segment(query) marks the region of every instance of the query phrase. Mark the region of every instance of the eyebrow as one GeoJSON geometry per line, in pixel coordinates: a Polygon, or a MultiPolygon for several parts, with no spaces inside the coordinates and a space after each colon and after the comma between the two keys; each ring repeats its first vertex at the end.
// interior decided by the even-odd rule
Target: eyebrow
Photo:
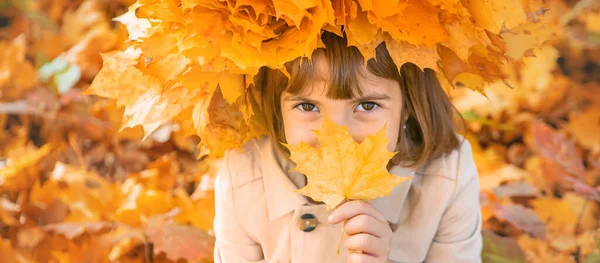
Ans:
{"type": "Polygon", "coordinates": [[[392,98],[386,94],[374,93],[370,93],[372,94],[364,94],[361,96],[356,98],[353,102],[370,101],[385,100],[389,100],[392,98]]]}
{"type": "Polygon", "coordinates": [[[307,102],[311,104],[317,104],[317,101],[304,96],[294,95],[295,96],[290,96],[284,99],[286,101],[302,101],[307,102]]]}
{"type": "MultiPolygon", "coordinates": [[[[372,101],[389,100],[392,98],[386,94],[374,93],[370,93],[372,94],[364,94],[361,96],[356,98],[351,102],[355,103],[365,101],[372,101]]],[[[291,96],[284,99],[286,101],[300,101],[307,102],[313,104],[317,104],[317,101],[304,96],[296,95],[292,96],[291,96]]]]}

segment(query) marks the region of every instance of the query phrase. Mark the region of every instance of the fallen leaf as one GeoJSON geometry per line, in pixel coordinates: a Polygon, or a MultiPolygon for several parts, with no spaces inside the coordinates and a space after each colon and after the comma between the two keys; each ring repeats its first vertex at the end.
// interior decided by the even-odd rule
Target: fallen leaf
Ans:
{"type": "Polygon", "coordinates": [[[32,178],[23,177],[23,172],[27,167],[36,165],[43,157],[47,155],[53,150],[55,146],[51,144],[47,144],[36,150],[29,152],[17,159],[9,161],[8,165],[0,168],[0,189],[5,189],[14,191],[20,189],[30,187],[33,182],[32,178]]]}
{"type": "Polygon", "coordinates": [[[483,236],[483,248],[481,254],[483,262],[492,263],[526,263],[527,261],[524,252],[520,248],[515,240],[508,238],[499,236],[491,231],[489,230],[483,230],[482,234],[483,236]]]}
{"type": "Polygon", "coordinates": [[[35,227],[23,228],[18,232],[17,237],[17,241],[20,247],[31,249],[35,247],[45,238],[46,234],[40,227],[34,226],[35,227]]]}
{"type": "Polygon", "coordinates": [[[514,183],[506,185],[499,186],[492,189],[493,193],[495,194],[498,199],[502,198],[516,196],[534,196],[538,191],[530,184],[526,182],[520,182],[518,183],[514,183]]]}
{"type": "Polygon", "coordinates": [[[597,228],[598,219],[600,216],[600,207],[597,202],[590,200],[586,200],[585,198],[571,192],[567,192],[562,198],[564,202],[568,203],[569,207],[570,207],[574,214],[578,216],[578,230],[584,230],[582,231],[592,230],[597,228]]]}
{"type": "Polygon", "coordinates": [[[21,35],[10,41],[4,40],[0,41],[0,96],[3,100],[16,99],[36,85],[38,81],[33,65],[26,59],[26,49],[27,39],[26,35],[21,35]]]}
{"type": "Polygon", "coordinates": [[[0,253],[2,256],[4,261],[9,262],[19,262],[18,257],[10,241],[3,238],[1,239],[0,240],[0,253]]]}
{"type": "Polygon", "coordinates": [[[579,144],[596,153],[600,153],[600,105],[595,105],[587,108],[583,111],[579,113],[571,113],[569,116],[569,121],[566,128],[568,132],[572,134],[579,144]]]}
{"type": "Polygon", "coordinates": [[[204,262],[213,258],[213,250],[215,239],[204,231],[188,226],[180,225],[168,221],[160,215],[149,219],[146,231],[145,233],[148,239],[153,245],[155,254],[164,253],[171,260],[176,261],[180,259],[184,259],[188,262],[204,262]]]}
{"type": "Polygon", "coordinates": [[[542,239],[546,239],[546,225],[534,211],[521,205],[517,204],[512,204],[508,205],[500,206],[499,205],[494,208],[495,214],[502,218],[506,220],[518,228],[532,234],[536,237],[542,239]]]}
{"type": "Polygon", "coordinates": [[[536,144],[542,155],[554,161],[562,166],[567,171],[573,175],[580,178],[584,175],[585,171],[581,157],[578,155],[572,142],[568,140],[564,134],[556,132],[550,127],[540,122],[536,122],[533,128],[533,132],[536,144]]]}
{"type": "Polygon", "coordinates": [[[42,227],[43,230],[59,234],[64,236],[69,239],[73,239],[85,233],[94,233],[102,231],[116,227],[115,223],[109,222],[100,221],[98,222],[69,222],[52,224],[46,225],[42,227]]]}
{"type": "Polygon", "coordinates": [[[575,225],[577,222],[577,217],[574,212],[571,208],[568,203],[561,199],[547,197],[545,198],[539,198],[531,201],[535,211],[542,221],[546,222],[550,228],[558,230],[569,233],[574,230],[575,225]]]}
{"type": "Polygon", "coordinates": [[[572,256],[566,253],[560,252],[553,249],[543,240],[532,238],[525,234],[518,237],[518,244],[524,251],[528,256],[529,260],[535,263],[555,262],[558,263],[574,263],[576,262],[572,256]]]}
{"type": "Polygon", "coordinates": [[[511,181],[518,181],[523,179],[527,177],[527,171],[519,168],[512,165],[505,165],[505,166],[495,170],[481,174],[479,179],[480,181],[480,190],[488,190],[490,191],[504,182],[511,181]]]}

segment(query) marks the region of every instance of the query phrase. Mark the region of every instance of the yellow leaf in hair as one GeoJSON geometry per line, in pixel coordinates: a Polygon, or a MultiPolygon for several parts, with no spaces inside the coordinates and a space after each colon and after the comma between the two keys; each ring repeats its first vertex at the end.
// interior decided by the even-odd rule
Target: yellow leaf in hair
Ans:
{"type": "MultiPolygon", "coordinates": [[[[348,45],[356,47],[367,61],[375,56],[377,47],[384,41],[390,55],[398,67],[409,61],[423,68],[433,68],[443,83],[453,86],[463,85],[483,93],[484,85],[500,80],[509,81],[508,73],[537,47],[548,39],[555,30],[544,14],[548,6],[540,0],[513,1],[503,0],[271,0],[127,0],[132,4],[126,13],[114,19],[127,27],[129,39],[121,50],[103,54],[103,67],[86,93],[115,99],[118,106],[125,108],[124,127],[143,125],[146,135],[161,125],[173,120],[180,125],[182,133],[198,135],[204,145],[217,155],[227,147],[237,147],[252,136],[261,133],[256,128],[264,125],[253,123],[258,118],[249,105],[246,90],[262,66],[280,71],[290,78],[285,64],[300,57],[310,57],[316,49],[325,47],[321,37],[325,31],[342,36],[345,32],[348,45]],[[219,86],[224,101],[212,103],[214,93],[219,86]],[[211,113],[210,103],[223,107],[211,113]]],[[[4,97],[11,97],[10,90],[21,91],[35,86],[34,69],[31,65],[16,68],[14,56],[0,48],[0,59],[4,54],[6,62],[0,61],[0,87],[17,87],[3,90],[4,97]]],[[[592,17],[586,21],[587,29],[592,27],[598,19],[592,17]]],[[[94,9],[93,5],[82,5],[94,9]]]]}
{"type": "Polygon", "coordinates": [[[245,88],[244,81],[244,76],[239,74],[220,74],[219,79],[219,85],[224,98],[231,104],[235,102],[240,95],[241,95],[245,88]]]}
{"type": "Polygon", "coordinates": [[[296,1],[288,0],[273,0],[273,4],[275,8],[277,18],[278,17],[285,16],[293,21],[294,25],[299,26],[302,20],[307,13],[305,9],[301,9],[298,5],[294,3],[296,1]]]}
{"type": "Polygon", "coordinates": [[[368,137],[360,143],[355,142],[349,134],[346,127],[336,125],[333,121],[326,119],[321,130],[317,131],[320,148],[314,148],[304,143],[295,146],[285,145],[291,152],[291,159],[298,165],[293,169],[307,176],[307,186],[296,191],[317,201],[323,201],[327,206],[327,210],[332,209],[345,200],[369,200],[388,195],[399,184],[411,178],[409,177],[401,177],[390,174],[386,167],[389,161],[395,154],[387,149],[388,139],[385,132],[385,126],[377,133],[368,137]]]}
{"type": "Polygon", "coordinates": [[[536,24],[528,22],[517,27],[510,31],[501,33],[500,35],[506,43],[507,50],[506,55],[511,58],[516,60],[526,55],[527,51],[540,47],[545,42],[551,38],[554,33],[552,28],[540,23],[536,24]]]}
{"type": "Polygon", "coordinates": [[[358,14],[356,19],[349,21],[348,26],[348,30],[345,31],[348,36],[349,44],[357,47],[361,52],[363,56],[365,61],[375,57],[375,50],[380,41],[373,41],[376,37],[378,33],[379,28],[375,25],[371,24],[367,18],[367,12],[362,12],[358,14]]]}
{"type": "Polygon", "coordinates": [[[422,47],[413,45],[403,42],[399,42],[389,41],[391,42],[386,42],[386,46],[389,51],[390,55],[394,61],[395,65],[402,65],[408,62],[412,63],[423,69],[427,68],[436,69],[439,56],[435,48],[431,47],[422,47]]]}
{"type": "Polygon", "coordinates": [[[469,10],[477,25],[491,32],[496,34],[500,33],[503,27],[510,29],[526,21],[526,14],[522,1],[502,0],[481,0],[477,1],[461,1],[465,8],[469,10]]]}
{"type": "Polygon", "coordinates": [[[142,95],[147,93],[147,91],[152,90],[156,91],[160,90],[161,84],[160,80],[156,76],[150,75],[146,75],[139,69],[135,66],[138,62],[140,55],[137,50],[131,50],[124,51],[114,51],[102,54],[103,64],[102,70],[98,74],[88,89],[83,93],[88,94],[93,94],[109,98],[116,99],[117,106],[122,106],[131,105],[137,102],[142,95]]]}
{"type": "Polygon", "coordinates": [[[394,8],[387,12],[370,12],[368,17],[370,22],[380,26],[382,30],[389,33],[394,39],[404,41],[410,44],[422,46],[432,46],[440,42],[446,41],[450,36],[443,28],[438,17],[441,10],[437,7],[431,5],[424,1],[416,0],[409,0],[405,2],[402,1],[394,8]]]}

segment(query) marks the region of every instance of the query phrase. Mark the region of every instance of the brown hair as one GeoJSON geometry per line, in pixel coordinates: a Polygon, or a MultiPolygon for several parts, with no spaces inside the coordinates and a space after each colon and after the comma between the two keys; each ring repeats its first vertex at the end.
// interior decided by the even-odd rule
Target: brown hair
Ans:
{"type": "MultiPolygon", "coordinates": [[[[408,63],[401,66],[399,71],[388,51],[384,42],[377,47],[375,59],[370,59],[366,64],[366,69],[376,76],[397,81],[401,89],[403,104],[401,116],[406,128],[400,130],[396,150],[398,154],[392,159],[391,163],[414,167],[419,166],[456,148],[459,143],[458,139],[455,135],[456,126],[453,106],[437,79],[434,71],[430,69],[422,70],[414,64],[408,63]]],[[[304,92],[311,80],[320,77],[315,69],[315,64],[306,58],[299,58],[284,65],[289,73],[289,78],[283,72],[266,67],[262,67],[254,80],[254,90],[263,96],[258,103],[265,117],[265,122],[271,138],[279,151],[289,155],[288,150],[278,142],[286,142],[281,111],[281,96],[284,91],[294,94],[304,92]]],[[[353,46],[348,47],[346,38],[325,31],[321,37],[326,49],[317,49],[312,55],[312,61],[319,56],[326,58],[329,69],[327,97],[333,99],[350,99],[362,93],[356,78],[364,73],[365,64],[364,59],[359,50],[353,46]]]]}

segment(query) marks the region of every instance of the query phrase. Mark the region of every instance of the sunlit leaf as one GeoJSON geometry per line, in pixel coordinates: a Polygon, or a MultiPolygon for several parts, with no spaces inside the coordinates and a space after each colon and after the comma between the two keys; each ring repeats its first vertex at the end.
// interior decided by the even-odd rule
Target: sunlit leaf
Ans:
{"type": "Polygon", "coordinates": [[[317,133],[319,141],[319,148],[314,148],[303,142],[299,145],[286,145],[291,151],[291,158],[296,164],[295,170],[307,176],[307,185],[297,191],[302,194],[310,197],[315,200],[324,202],[329,210],[335,207],[345,200],[369,200],[387,195],[399,184],[410,179],[409,177],[400,177],[390,174],[387,170],[386,165],[395,153],[389,152],[387,148],[388,139],[384,127],[376,134],[368,137],[360,143],[356,143],[348,133],[347,128],[336,125],[333,121],[326,119],[321,129],[317,133]]]}

